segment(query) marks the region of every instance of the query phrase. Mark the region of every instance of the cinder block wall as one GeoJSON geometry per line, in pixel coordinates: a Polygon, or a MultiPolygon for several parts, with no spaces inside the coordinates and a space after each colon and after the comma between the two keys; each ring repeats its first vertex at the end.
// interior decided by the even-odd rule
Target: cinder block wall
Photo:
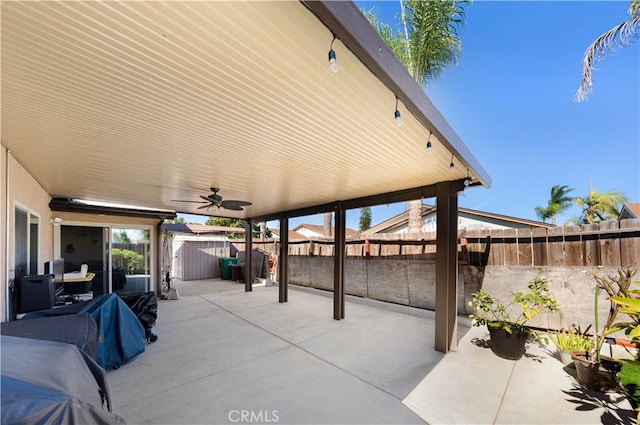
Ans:
{"type": "MultiPolygon", "coordinates": [[[[464,315],[472,313],[467,304],[471,299],[471,294],[483,287],[492,295],[504,300],[511,299],[517,291],[527,291],[527,284],[537,276],[547,279],[560,307],[560,313],[542,314],[528,323],[533,326],[556,329],[569,327],[573,324],[580,325],[582,329],[594,323],[594,309],[595,279],[588,273],[595,272],[603,276],[617,274],[617,267],[563,267],[555,266],[533,267],[497,266],[483,267],[460,265],[458,271],[458,312],[464,315]]],[[[388,260],[376,258],[353,259],[347,258],[345,264],[345,293],[415,307],[429,309],[435,309],[435,262],[426,260],[388,260]]],[[[333,291],[333,257],[322,257],[290,256],[290,284],[312,287],[329,291],[333,291]]],[[[609,304],[605,292],[601,291],[599,301],[599,323],[604,323],[608,314],[609,304]]]]}

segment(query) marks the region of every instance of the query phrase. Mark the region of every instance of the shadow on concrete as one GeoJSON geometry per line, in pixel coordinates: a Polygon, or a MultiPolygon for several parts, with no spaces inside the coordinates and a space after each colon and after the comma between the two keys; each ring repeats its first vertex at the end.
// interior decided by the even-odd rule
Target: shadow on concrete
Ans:
{"type": "MultiPolygon", "coordinates": [[[[609,393],[604,393],[590,390],[575,382],[571,389],[561,391],[568,396],[567,401],[575,405],[575,411],[590,411],[598,409],[604,409],[600,418],[602,424],[609,425],[621,424],[625,423],[630,424],[635,422],[635,415],[633,411],[619,406],[620,403],[626,400],[625,396],[613,392],[609,393]]],[[[569,367],[565,367],[566,372],[570,374],[569,367]]]]}

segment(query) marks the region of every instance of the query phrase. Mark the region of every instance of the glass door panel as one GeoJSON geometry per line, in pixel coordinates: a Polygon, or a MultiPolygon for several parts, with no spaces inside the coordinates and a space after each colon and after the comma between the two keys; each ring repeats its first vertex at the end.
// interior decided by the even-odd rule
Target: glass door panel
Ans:
{"type": "Polygon", "coordinates": [[[146,292],[150,290],[150,266],[151,262],[150,229],[123,228],[112,228],[111,235],[111,258],[113,267],[112,278],[112,288],[113,292],[146,292]]]}
{"type": "Polygon", "coordinates": [[[65,273],[80,271],[83,264],[88,265],[88,271],[95,274],[91,286],[94,298],[109,292],[109,284],[108,261],[105,261],[105,241],[105,232],[104,227],[66,225],[62,225],[60,230],[61,250],[61,256],[65,261],[65,273]]]}

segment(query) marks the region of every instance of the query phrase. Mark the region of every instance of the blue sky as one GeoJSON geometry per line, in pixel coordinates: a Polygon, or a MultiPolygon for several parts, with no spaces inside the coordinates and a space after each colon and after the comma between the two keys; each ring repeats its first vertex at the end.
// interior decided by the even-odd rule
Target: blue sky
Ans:
{"type": "MultiPolygon", "coordinates": [[[[580,83],[582,57],[587,46],[600,35],[628,18],[628,1],[593,2],[589,1],[476,1],[467,10],[465,26],[461,29],[462,55],[458,65],[445,70],[442,77],[425,88],[427,94],[493,179],[492,188],[471,188],[459,197],[459,206],[483,211],[536,220],[535,207],[547,205],[552,185],[566,185],[575,189],[571,196],[586,196],[590,185],[599,192],[617,190],[625,193],[632,202],[640,202],[640,44],[637,40],[629,46],[609,54],[597,64],[592,95],[587,102],[576,103],[572,98],[580,83]]],[[[356,1],[361,8],[375,7],[382,21],[394,25],[400,1],[356,1]]],[[[372,208],[372,223],[376,224],[403,211],[403,203],[372,208]]],[[[301,223],[323,224],[322,215],[290,219],[290,229],[301,223]]],[[[358,229],[359,210],[347,212],[347,227],[358,229]]],[[[575,207],[558,218],[559,225],[580,213],[575,207]]]]}

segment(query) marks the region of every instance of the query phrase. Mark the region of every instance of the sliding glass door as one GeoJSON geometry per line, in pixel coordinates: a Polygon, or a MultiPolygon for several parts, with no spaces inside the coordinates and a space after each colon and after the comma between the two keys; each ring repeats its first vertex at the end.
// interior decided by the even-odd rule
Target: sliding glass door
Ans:
{"type": "Polygon", "coordinates": [[[60,234],[61,240],[61,256],[65,261],[65,273],[80,271],[83,264],[88,265],[88,271],[95,274],[91,285],[94,297],[110,292],[109,290],[110,280],[108,251],[109,247],[108,228],[98,226],[62,225],[60,234]]]}
{"type": "Polygon", "coordinates": [[[150,244],[150,229],[123,228],[117,228],[113,227],[111,231],[111,256],[113,267],[113,283],[112,290],[115,292],[145,292],[150,290],[151,247],[150,244]]]}
{"type": "Polygon", "coordinates": [[[61,244],[61,257],[65,259],[65,272],[79,271],[82,264],[87,264],[89,271],[95,274],[92,287],[94,297],[111,292],[145,292],[151,290],[151,273],[152,251],[150,241],[151,228],[117,227],[101,225],[79,225],[70,224],[61,226],[60,238],[61,244]]]}

